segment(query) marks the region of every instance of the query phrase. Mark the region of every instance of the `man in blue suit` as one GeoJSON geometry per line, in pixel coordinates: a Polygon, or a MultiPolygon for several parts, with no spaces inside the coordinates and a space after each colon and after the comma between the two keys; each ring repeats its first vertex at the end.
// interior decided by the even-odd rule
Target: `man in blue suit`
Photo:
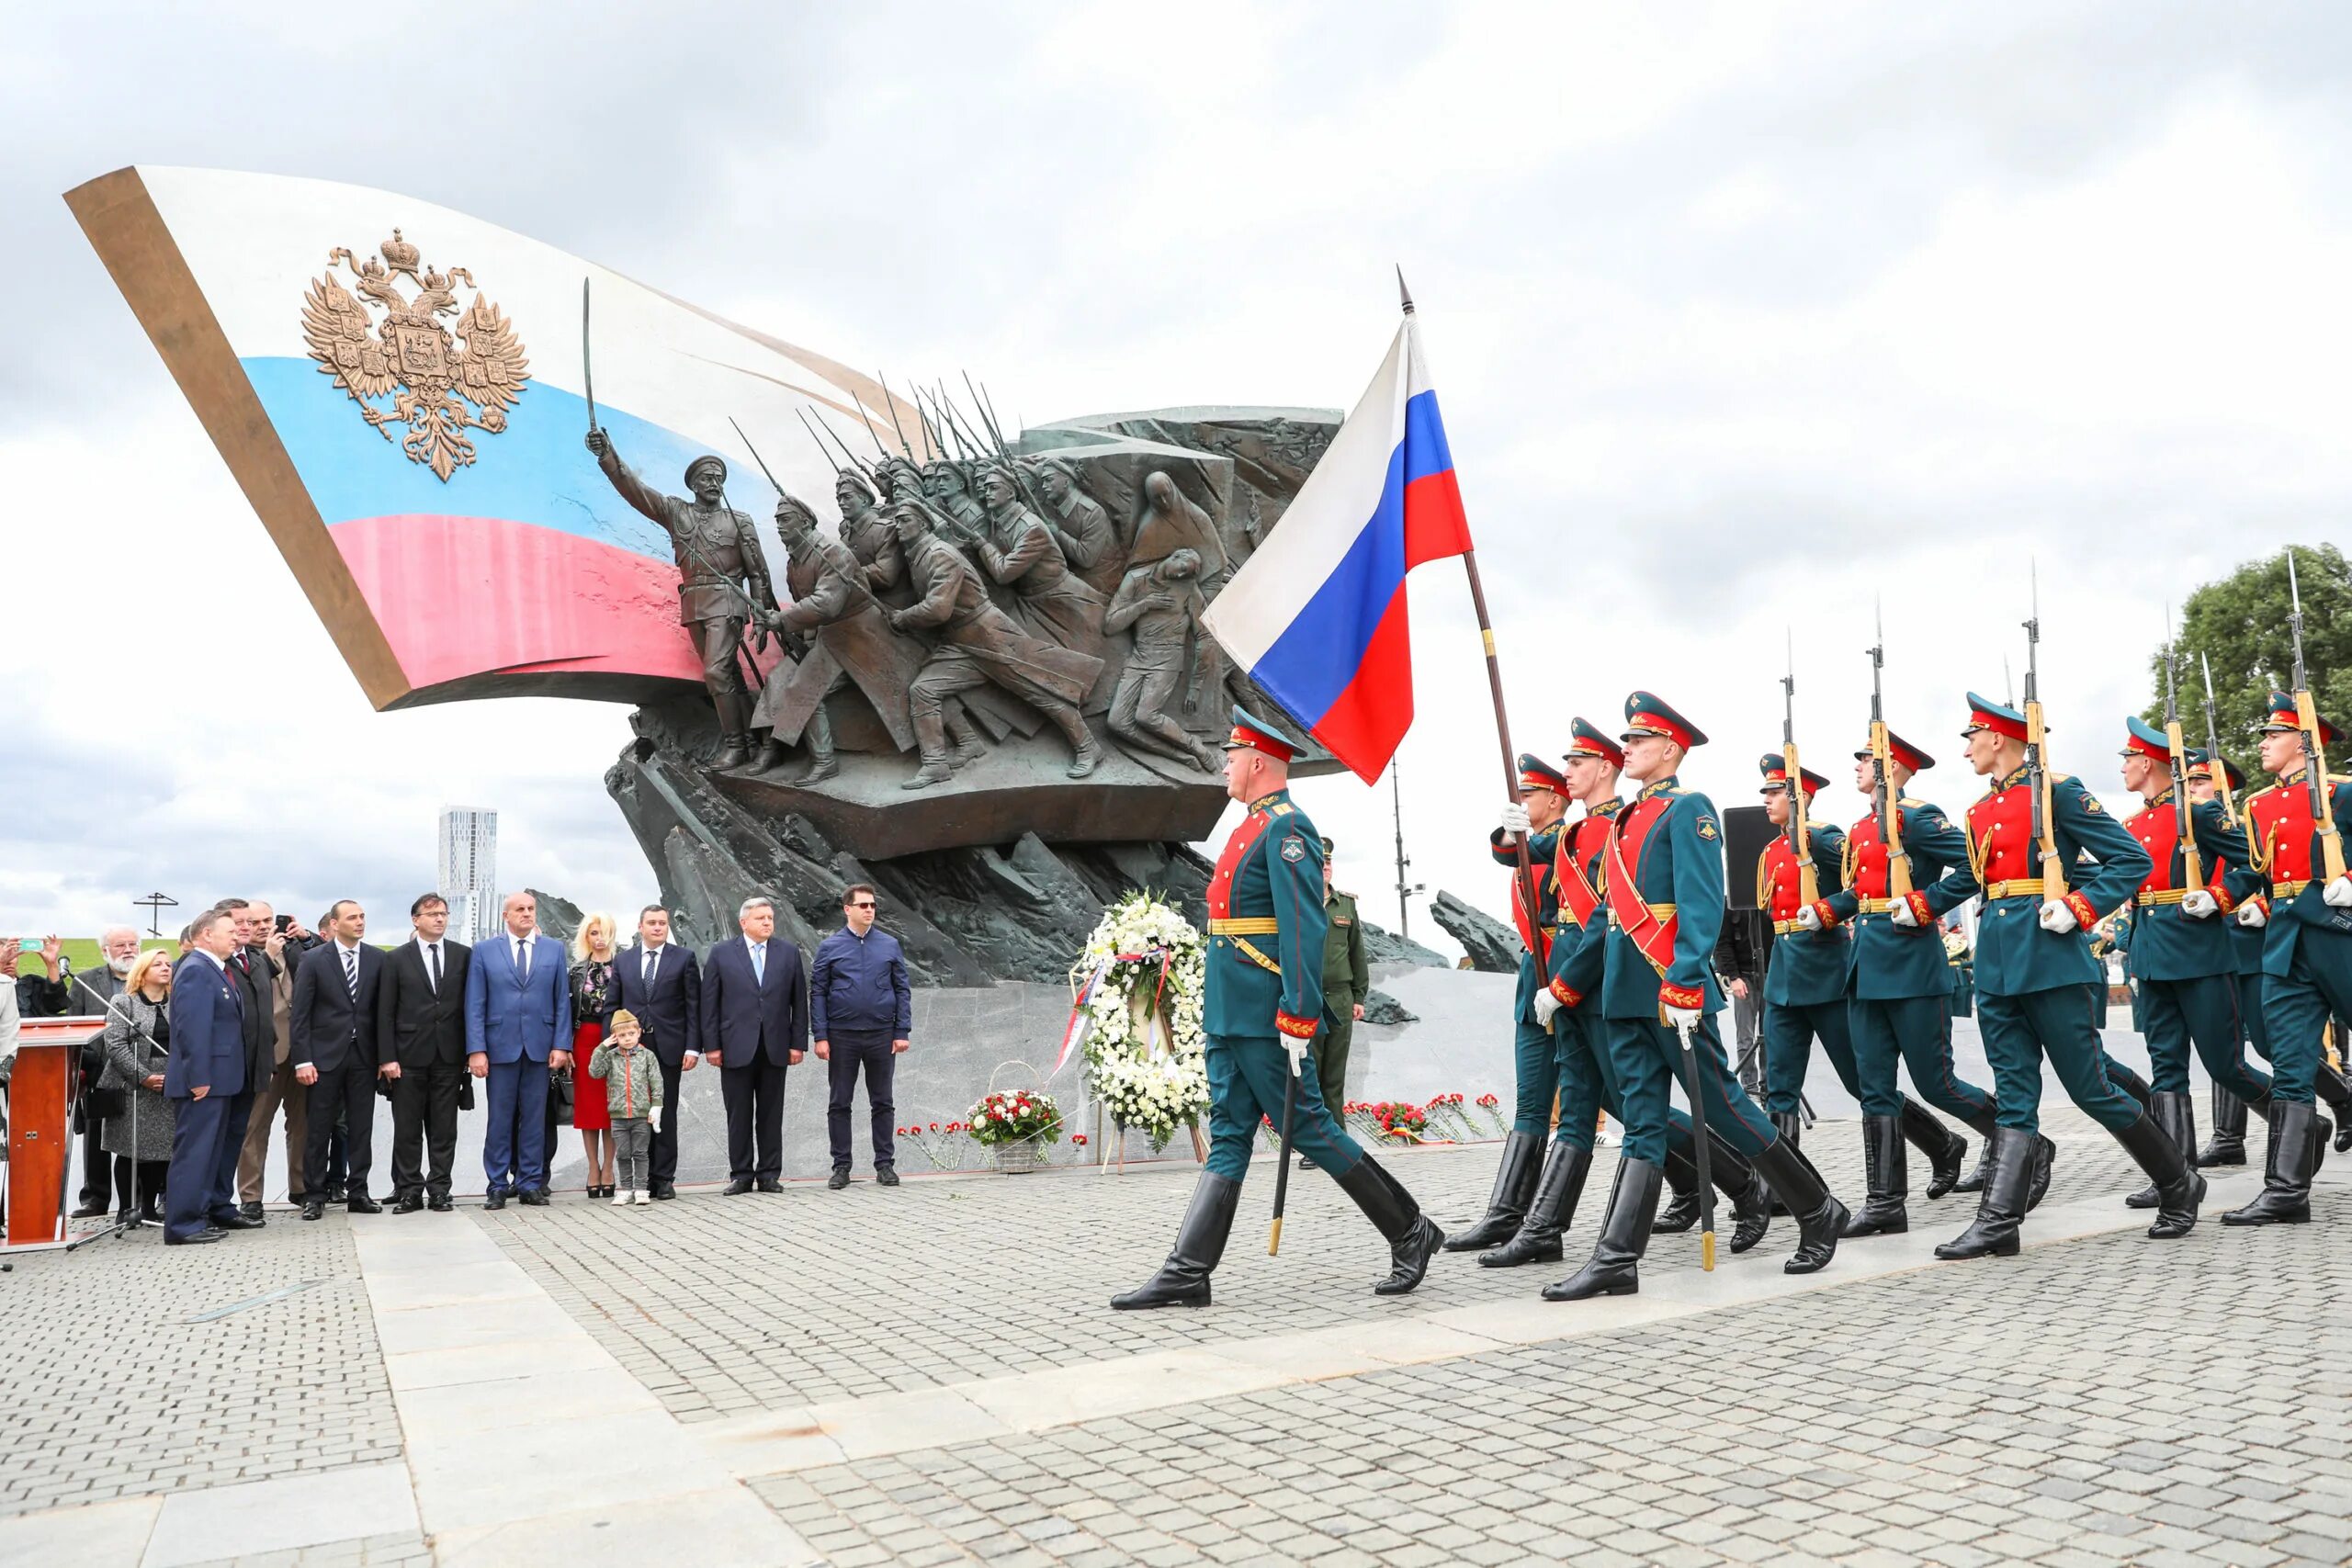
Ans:
{"type": "Polygon", "coordinates": [[[615,1008],[631,1012],[639,1021],[645,1045],[652,1051],[661,1070],[665,1114],[657,1120],[651,1141],[649,1190],[655,1201],[673,1200],[677,1157],[680,1077],[699,1064],[701,973],[693,950],[671,942],[670,913],[658,904],[641,910],[637,945],[615,959],[615,1008]]]}
{"type": "Polygon", "coordinates": [[[526,1205],[547,1204],[548,1147],[546,1112],[549,1072],[571,1066],[571,1010],[567,959],[562,944],[536,931],[536,899],[528,892],[508,894],[503,905],[503,934],[473,948],[466,981],[466,1033],[469,1072],[487,1080],[488,1126],[485,1142],[486,1209],[502,1209],[512,1193],[526,1205]]]}
{"type": "Polygon", "coordinates": [[[728,1121],[731,1196],[751,1191],[780,1192],[782,1113],[786,1068],[800,1062],[810,1036],[802,958],[795,943],[775,936],[775,912],[771,899],[753,896],[738,909],[741,936],[714,945],[704,961],[700,998],[702,1045],[711,1064],[722,1069],[721,1086],[728,1121]]]}
{"type": "Polygon", "coordinates": [[[246,1055],[241,998],[225,965],[236,944],[234,918],[217,908],[199,915],[190,927],[191,948],[175,976],[169,1010],[170,1037],[164,1093],[176,1103],[173,1147],[166,1189],[165,1245],[216,1242],[224,1232],[207,1222],[227,1131],[227,1108],[246,1089],[246,1055]]]}

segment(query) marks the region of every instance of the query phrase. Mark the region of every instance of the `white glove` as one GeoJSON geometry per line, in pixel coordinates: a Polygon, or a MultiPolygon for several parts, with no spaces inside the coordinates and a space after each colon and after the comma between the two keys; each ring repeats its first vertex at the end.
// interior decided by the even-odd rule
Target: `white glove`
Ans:
{"type": "Polygon", "coordinates": [[[1695,1029],[1704,1015],[1702,1009],[1694,1008],[1685,1009],[1668,1006],[1661,1009],[1668,1024],[1679,1033],[1687,1030],[1695,1029]]]}
{"type": "Polygon", "coordinates": [[[2239,925],[2248,929],[2260,929],[2267,926],[2268,918],[2267,909],[2261,903],[2249,901],[2239,908],[2235,917],[2239,925]]]}
{"type": "Polygon", "coordinates": [[[2323,894],[2324,903],[2332,908],[2352,908],[2352,873],[2327,883],[2323,894]]]}
{"type": "Polygon", "coordinates": [[[1895,926],[1906,929],[1918,929],[1919,922],[1912,906],[1907,898],[1894,900],[1889,912],[1890,922],[1895,926]]]}
{"type": "Polygon", "coordinates": [[[2079,923],[2074,911],[2062,898],[2046,900],[2040,909],[2039,923],[2042,930],[2056,934],[2065,934],[2077,931],[2079,923]]]}
{"type": "Polygon", "coordinates": [[[2211,918],[2219,912],[2219,902],[2208,889],[2191,889],[2184,895],[2179,905],[2183,913],[2188,918],[2202,919],[2211,918]]]}
{"type": "Polygon", "coordinates": [[[1311,1042],[1283,1033],[1279,1038],[1281,1045],[1289,1060],[1289,1069],[1294,1076],[1300,1076],[1303,1072],[1303,1066],[1311,1042]]]}
{"type": "Polygon", "coordinates": [[[1532,1008],[1536,1021],[1540,1026],[1549,1029],[1555,1015],[1561,1010],[1562,1003],[1549,989],[1538,991],[1532,1001],[1532,1008]]]}
{"type": "Polygon", "coordinates": [[[1530,815],[1524,804],[1520,802],[1508,802],[1501,807],[1498,826],[1504,833],[1524,835],[1530,831],[1531,826],[1530,815]]]}
{"type": "Polygon", "coordinates": [[[1800,928],[1804,931],[1816,932],[1823,929],[1823,922],[1817,910],[1810,904],[1800,908],[1795,918],[1800,928]]]}

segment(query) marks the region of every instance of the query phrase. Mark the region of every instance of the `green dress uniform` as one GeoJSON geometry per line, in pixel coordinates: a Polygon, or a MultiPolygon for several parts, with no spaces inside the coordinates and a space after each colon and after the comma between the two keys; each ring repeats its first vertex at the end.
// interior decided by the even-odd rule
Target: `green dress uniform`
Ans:
{"type": "MultiPolygon", "coordinates": [[[[1592,1258],[1577,1275],[1544,1291],[1548,1300],[1633,1292],[1655,1215],[1668,1139],[1668,1088],[1680,1074],[1683,1048],[1665,1010],[1694,1016],[1687,1025],[1696,1081],[1683,1086],[1704,1107],[1706,1128],[1746,1156],[1763,1183],[1800,1222],[1801,1241],[1784,1271],[1807,1274],[1831,1259],[1847,1212],[1739,1085],[1724,1051],[1713,1016],[1724,1006],[1711,961],[1726,908],[1721,829],[1711,802],[1668,777],[1650,782],[1613,820],[1603,863],[1608,926],[1603,943],[1579,946],[1560,985],[1579,999],[1598,987],[1607,1055],[1617,1082],[1626,1135],[1609,1213],[1592,1258]]],[[[1686,750],[1706,740],[1702,732],[1650,693],[1635,692],[1626,701],[1627,735],[1663,737],[1686,750]]]]}
{"type": "MultiPolygon", "coordinates": [[[[2260,1061],[2269,1062],[2267,1037],[2262,1020],[2264,929],[2245,925],[2233,917],[2226,922],[2234,968],[2238,1025],[2243,1042],[2260,1061]]],[[[2245,1138],[2247,1114],[2245,1103],[2216,1081],[2210,1091],[2213,1134],[2196,1158],[2199,1167],[2243,1166],[2245,1162],[2245,1138]]],[[[2197,749],[2192,772],[2211,781],[2219,802],[2223,796],[2233,802],[2245,781],[2241,769],[2225,759],[2216,765],[2207,750],[2197,749]]],[[[2226,888],[2240,906],[2267,888],[2267,880],[2248,864],[2239,863],[2219,868],[2226,888]]]]}
{"type": "MultiPolygon", "coordinates": [[[[1362,1002],[1369,987],[1369,976],[1362,926],[1354,896],[1332,888],[1326,897],[1328,932],[1324,947],[1322,1026],[1311,1051],[1321,1096],[1327,1109],[1340,1115],[1345,1106],[1345,1081],[1356,1006],[1362,1002]]],[[[1329,840],[1322,840],[1327,858],[1329,852],[1329,840]]]]}
{"type": "Polygon", "coordinates": [[[1974,983],[1973,953],[1964,935],[1956,930],[1948,932],[1945,939],[1946,961],[1952,973],[1950,1011],[1952,1018],[1970,1017],[1973,1010],[1974,983]]]}
{"type": "MultiPolygon", "coordinates": [[[[2345,1085],[2325,1062],[2324,1036],[2332,1018],[2352,1012],[2352,905],[2331,904],[2308,766],[2300,763],[2247,800],[2249,851],[2255,866],[2267,880],[2267,891],[2246,899],[2265,934],[2262,1009],[2270,1047],[2272,1112],[2264,1190],[2250,1205],[2223,1214],[2223,1224],[2300,1223],[2308,1219],[2310,1185],[2332,1127],[2316,1110],[2316,1099],[2326,1098],[2346,1115],[2345,1085]]],[[[2266,733],[2298,728],[2295,699],[2286,692],[2273,692],[2266,733]]],[[[2352,782],[2330,775],[2324,781],[2331,813],[2338,822],[2352,820],[2352,782]]],[[[2323,744],[2335,739],[2334,726],[2319,721],[2323,744]]]]}
{"type": "MultiPolygon", "coordinates": [[[[2218,801],[2191,807],[2188,818],[2199,858],[2200,886],[2188,886],[2177,799],[2167,786],[2123,824],[2150,857],[2152,870],[2137,890],[2128,939],[2119,939],[2135,990],[2134,1017],[2150,1054],[2151,1112],[2187,1158],[2195,1162],[2197,1145],[2189,1071],[2192,1046],[2216,1085],[2224,1088],[2267,1118],[2270,1078],[2246,1064],[2237,1015],[2236,955],[2229,934],[2238,897],[2229,888],[2228,865],[2245,866],[2250,853],[2245,833],[2229,822],[2218,801]]],[[[2166,733],[2131,716],[2124,756],[2140,755],[2167,769],[2173,761],[2166,733]]],[[[2156,1195],[2150,1190],[2130,1199],[2133,1207],[2153,1207],[2156,1195]]]]}
{"type": "MultiPolygon", "coordinates": [[[[1443,1235],[1404,1189],[1345,1132],[1326,1104],[1315,1076],[1300,1069],[1321,1022],[1323,961],[1329,924],[1323,894],[1321,836],[1283,787],[1254,800],[1224,848],[1207,891],[1209,931],[1204,1007],[1204,1062],[1211,1100],[1209,1156],[1170,1255],[1151,1281],[1112,1299],[1115,1310],[1209,1303],[1209,1276],[1220,1259],[1261,1122],[1280,1127],[1289,1098],[1293,1139],[1300,1152],[1334,1179],[1391,1245],[1391,1272],[1374,1288],[1380,1294],[1400,1294],[1417,1286],[1443,1235]]],[[[1236,706],[1226,750],[1250,749],[1287,764],[1297,748],[1273,726],[1236,706]]]]}
{"type": "MultiPolygon", "coordinates": [[[[2044,1055],[2075,1103],[2116,1136],[2160,1192],[2159,1217],[2148,1235],[2161,1240],[2186,1235],[2194,1224],[2203,1185],[2139,1101],[2113,1082],[2092,1016],[2089,991],[2101,972],[2089,953],[2090,932],[2101,917],[2131,897],[2152,868],[2147,853],[2077,777],[2051,773],[2049,829],[2061,865],[2075,867],[2086,853],[2096,864],[2063,899],[2044,897],[2043,850],[2032,829],[2035,797],[2030,770],[2020,766],[1999,779],[1967,812],[1968,862],[1925,890],[1930,908],[1939,914],[1982,894],[1985,900],[1977,945],[1978,1014],[1986,1054],[1995,1072],[1998,1110],[1988,1175],[1975,1219],[1962,1235],[1935,1250],[1943,1258],[2016,1254],[2030,1192],[2052,1152],[2037,1128],[2044,1055]]],[[[2022,742],[2029,732],[2024,714],[1971,693],[1970,735],[1984,728],[2022,742]]]]}

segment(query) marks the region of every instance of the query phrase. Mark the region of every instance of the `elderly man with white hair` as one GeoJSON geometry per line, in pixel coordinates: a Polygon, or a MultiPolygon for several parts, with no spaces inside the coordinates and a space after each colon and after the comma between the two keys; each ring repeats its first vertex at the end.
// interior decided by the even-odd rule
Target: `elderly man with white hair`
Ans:
{"type": "MultiPolygon", "coordinates": [[[[74,1218],[99,1217],[108,1213],[112,1196],[111,1174],[118,1167],[126,1181],[132,1174],[131,1161],[108,1156],[101,1145],[103,1119],[94,1113],[90,1100],[100,1081],[104,1056],[85,1052],[82,1096],[74,1111],[83,1137],[84,1178],[74,1218]]],[[[128,924],[106,927],[97,939],[104,965],[72,976],[62,988],[64,1015],[104,1017],[124,993],[125,980],[141,950],[138,929],[128,924]]]]}
{"type": "Polygon", "coordinates": [[[776,932],[776,906],[765,896],[747,898],[739,909],[740,937],[717,943],[704,958],[699,1004],[702,1052],[720,1070],[729,1135],[729,1194],[781,1191],[783,1100],[787,1068],[801,1062],[810,1038],[807,981],[797,946],[776,932]]]}

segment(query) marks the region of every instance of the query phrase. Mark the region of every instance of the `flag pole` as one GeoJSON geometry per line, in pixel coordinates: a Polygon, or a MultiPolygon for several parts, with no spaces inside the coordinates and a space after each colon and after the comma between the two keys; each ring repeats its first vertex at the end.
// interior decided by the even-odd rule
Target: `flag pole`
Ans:
{"type": "MultiPolygon", "coordinates": [[[[1476,618],[1482,641],[1508,797],[1515,804],[1523,801],[1515,750],[1510,741],[1497,648],[1473,547],[1462,552],[1476,618]]],[[[1526,834],[1513,834],[1517,863],[1516,895],[1525,913],[1542,977],[1548,979],[1549,964],[1548,942],[1540,918],[1540,903],[1526,834]]],[[[1396,272],[1403,316],[1413,318],[1416,310],[1399,266],[1396,272]]]]}

